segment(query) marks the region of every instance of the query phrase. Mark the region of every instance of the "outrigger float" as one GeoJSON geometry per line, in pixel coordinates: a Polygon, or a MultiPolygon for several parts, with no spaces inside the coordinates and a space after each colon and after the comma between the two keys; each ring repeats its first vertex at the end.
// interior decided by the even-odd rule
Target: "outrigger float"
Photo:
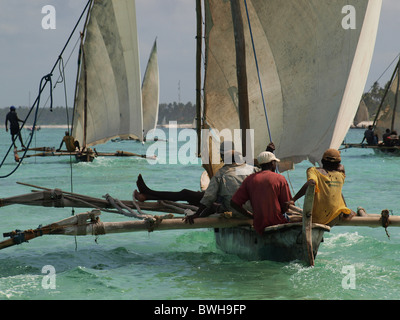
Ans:
{"type": "MultiPolygon", "coordinates": [[[[157,156],[149,156],[145,154],[140,154],[124,151],[118,150],[115,152],[98,152],[94,147],[93,151],[92,148],[82,152],[75,151],[71,152],[66,150],[62,150],[56,151],[55,148],[47,147],[40,147],[36,148],[31,148],[27,151],[34,151],[39,153],[31,154],[27,154],[24,156],[25,158],[36,157],[44,157],[67,156],[71,156],[75,157],[77,161],[91,162],[97,157],[136,157],[155,160],[157,156]]],[[[18,152],[23,152],[26,150],[18,150],[13,153],[18,155],[18,152]]],[[[15,161],[19,161],[19,157],[15,157],[15,161]]]]}
{"type": "MultiPolygon", "coordinates": [[[[330,231],[330,226],[312,223],[312,208],[315,190],[313,186],[307,190],[303,209],[294,206],[290,207],[290,214],[302,215],[302,223],[291,223],[267,227],[262,235],[257,234],[252,227],[252,220],[231,218],[229,212],[205,218],[197,218],[194,224],[185,223],[181,217],[174,217],[174,214],[187,214],[197,210],[196,206],[170,201],[139,202],[134,199],[122,201],[114,198],[107,194],[102,199],[63,191],[59,189],[51,189],[20,183],[21,184],[37,188],[42,190],[34,190],[29,194],[0,199],[0,207],[16,204],[34,206],[95,208],[94,210],[78,214],[60,221],[36,228],[23,231],[19,230],[3,233],[8,239],[0,243],[0,250],[12,246],[20,244],[44,235],[63,235],[82,236],[91,235],[96,236],[115,233],[124,233],[145,231],[149,232],[167,230],[194,229],[214,229],[217,247],[226,253],[235,254],[246,260],[268,260],[286,262],[298,260],[309,266],[313,266],[320,245],[323,240],[324,233],[330,231]],[[104,222],[100,220],[101,211],[121,214],[137,220],[118,222],[104,222]],[[147,214],[143,211],[153,211],[165,213],[162,215],[147,214]]],[[[339,221],[335,226],[353,226],[376,227],[400,226],[400,216],[389,216],[389,210],[383,210],[381,215],[375,214],[366,214],[363,209],[359,208],[358,215],[350,220],[339,221]]]]}

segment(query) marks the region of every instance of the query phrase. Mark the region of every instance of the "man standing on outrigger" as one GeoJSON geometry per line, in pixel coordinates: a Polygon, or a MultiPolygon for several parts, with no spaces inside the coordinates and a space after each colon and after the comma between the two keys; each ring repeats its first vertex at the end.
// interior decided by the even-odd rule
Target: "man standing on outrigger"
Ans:
{"type": "Polygon", "coordinates": [[[16,147],[14,136],[17,135],[20,141],[22,148],[25,149],[25,146],[23,142],[20,130],[19,123],[17,122],[23,122],[23,121],[19,119],[16,112],[16,108],[13,106],[10,107],[10,111],[6,116],[5,126],[6,128],[6,132],[8,132],[8,122],[10,122],[10,130],[12,141],[15,149],[16,147]]]}

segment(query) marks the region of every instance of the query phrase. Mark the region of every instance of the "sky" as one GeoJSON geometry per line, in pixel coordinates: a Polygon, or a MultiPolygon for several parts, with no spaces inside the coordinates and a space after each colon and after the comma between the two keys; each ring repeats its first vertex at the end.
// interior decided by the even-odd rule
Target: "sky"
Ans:
{"type": "MultiPolygon", "coordinates": [[[[41,78],[50,72],[58,57],[68,37],[87,2],[86,0],[0,0],[0,109],[11,105],[20,106],[31,105],[37,97],[41,78]],[[41,13],[46,4],[55,7],[55,29],[44,29],[41,22],[48,12],[41,13]]],[[[195,102],[195,53],[196,17],[194,0],[136,0],[137,20],[140,50],[141,73],[144,73],[151,48],[156,37],[157,39],[160,79],[160,103],[181,102],[195,102]]],[[[400,29],[400,0],[383,0],[381,16],[373,59],[365,91],[376,81],[400,52],[400,43],[397,30],[400,29]]],[[[76,33],[63,55],[66,66],[67,100],[65,100],[63,83],[57,84],[54,93],[54,105],[72,107],[76,73],[76,51],[72,50],[79,37],[76,33]],[[72,56],[67,62],[72,51],[72,56]]],[[[389,79],[394,67],[394,64],[378,82],[382,85],[389,79]]],[[[53,74],[53,86],[60,75],[57,67],[53,74]]],[[[41,101],[44,106],[48,96],[48,87],[41,101]]],[[[82,30],[81,24],[77,30],[82,30]]]]}

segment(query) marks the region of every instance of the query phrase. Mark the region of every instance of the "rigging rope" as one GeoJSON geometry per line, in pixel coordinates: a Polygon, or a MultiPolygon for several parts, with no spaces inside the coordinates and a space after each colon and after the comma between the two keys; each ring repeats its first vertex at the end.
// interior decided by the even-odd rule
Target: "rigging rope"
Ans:
{"type": "Polygon", "coordinates": [[[246,12],[249,28],[252,45],[255,61],[257,72],[258,78],[261,94],[264,110],[267,125],[270,142],[272,142],[271,132],[270,129],[267,111],[264,97],[260,74],[257,57],[254,42],[250,20],[247,3],[247,0],[244,0],[244,1],[246,12]]]}
{"type": "MultiPolygon", "coordinates": [[[[50,74],[43,76],[40,82],[39,91],[38,97],[37,98],[27,115],[21,126],[20,130],[23,128],[26,122],[36,105],[36,108],[34,116],[33,128],[37,127],[36,126],[38,110],[39,110],[40,98],[42,93],[48,82],[52,83],[51,82],[51,74],[50,74]],[[44,79],[45,83],[43,84],[44,79]]],[[[25,149],[22,157],[18,162],[16,166],[12,171],[5,175],[0,176],[0,178],[5,178],[11,176],[19,167],[22,163],[31,144],[34,136],[33,132],[32,130],[32,134],[31,134],[27,145],[25,149]]],[[[13,136],[13,140],[0,165],[0,169],[2,167],[11,150],[12,149],[16,139],[17,139],[17,135],[13,136]]],[[[52,91],[51,87],[50,86],[50,91],[52,91]]]]}
{"type": "MultiPolygon", "coordinates": [[[[59,62],[62,58],[62,56],[67,47],[81,20],[90,4],[91,4],[92,0],[88,0],[86,5],[74,27],[68,39],[56,61],[51,70],[47,75],[43,76],[40,82],[38,95],[36,99],[26,117],[21,126],[20,131],[21,131],[31,113],[35,109],[33,128],[36,126],[37,118],[40,102],[41,95],[49,81],[50,83],[50,98],[51,102],[50,110],[52,110],[53,99],[52,90],[52,75],[59,62]],[[45,83],[43,84],[44,79],[45,83]]],[[[22,163],[30,146],[33,139],[33,134],[29,137],[29,141],[24,151],[22,158],[18,162],[16,166],[12,171],[5,175],[0,176],[0,178],[5,178],[11,176],[19,167],[22,163]]],[[[18,135],[15,135],[12,142],[1,163],[0,164],[1,169],[12,148],[18,135]]]]}

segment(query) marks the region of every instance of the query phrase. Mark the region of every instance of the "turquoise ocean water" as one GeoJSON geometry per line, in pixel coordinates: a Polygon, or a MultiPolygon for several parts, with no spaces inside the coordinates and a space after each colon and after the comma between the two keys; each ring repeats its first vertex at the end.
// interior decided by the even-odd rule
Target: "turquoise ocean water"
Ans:
{"type": "MultiPolygon", "coordinates": [[[[224,254],[215,247],[213,230],[166,231],[149,233],[145,232],[108,235],[93,237],[44,236],[23,244],[0,251],[0,300],[62,299],[133,299],[137,300],[214,299],[256,300],[275,299],[398,299],[400,295],[400,228],[389,228],[390,240],[383,228],[337,227],[326,233],[317,257],[315,267],[307,268],[298,263],[254,262],[244,261],[233,255],[224,254]],[[44,266],[51,265],[55,273],[55,287],[46,289],[44,266]]],[[[32,188],[16,184],[17,181],[70,191],[72,182],[74,192],[101,198],[106,193],[123,200],[131,200],[137,176],[140,172],[150,187],[161,190],[199,189],[199,178],[203,170],[199,164],[149,165],[146,160],[135,158],[96,158],[93,163],[73,163],[71,168],[68,157],[27,158],[16,173],[7,178],[0,179],[0,198],[29,193],[32,188]]],[[[354,210],[361,205],[369,213],[380,213],[383,208],[393,210],[393,214],[400,214],[398,177],[400,158],[375,156],[371,150],[351,149],[341,153],[347,176],[343,192],[348,206],[354,210]]],[[[69,217],[72,213],[71,208],[49,208],[15,205],[0,208],[0,232],[30,229],[69,217]]],[[[65,129],[43,128],[35,136],[32,146],[58,146],[65,129]]],[[[98,151],[110,151],[121,150],[142,153],[151,145],[125,141],[108,143],[97,147],[98,151]]],[[[296,193],[305,181],[305,171],[311,164],[305,162],[297,165],[295,170],[285,175],[296,193]]],[[[0,132],[0,157],[9,145],[9,135],[3,128],[0,132]]],[[[363,130],[350,130],[345,140],[357,143],[361,141],[363,130]]],[[[101,213],[102,221],[122,221],[128,219],[111,213],[101,213]]],[[[5,175],[16,165],[10,157],[0,170],[0,174],[5,175]]],[[[87,211],[77,208],[74,213],[87,211]]]]}

